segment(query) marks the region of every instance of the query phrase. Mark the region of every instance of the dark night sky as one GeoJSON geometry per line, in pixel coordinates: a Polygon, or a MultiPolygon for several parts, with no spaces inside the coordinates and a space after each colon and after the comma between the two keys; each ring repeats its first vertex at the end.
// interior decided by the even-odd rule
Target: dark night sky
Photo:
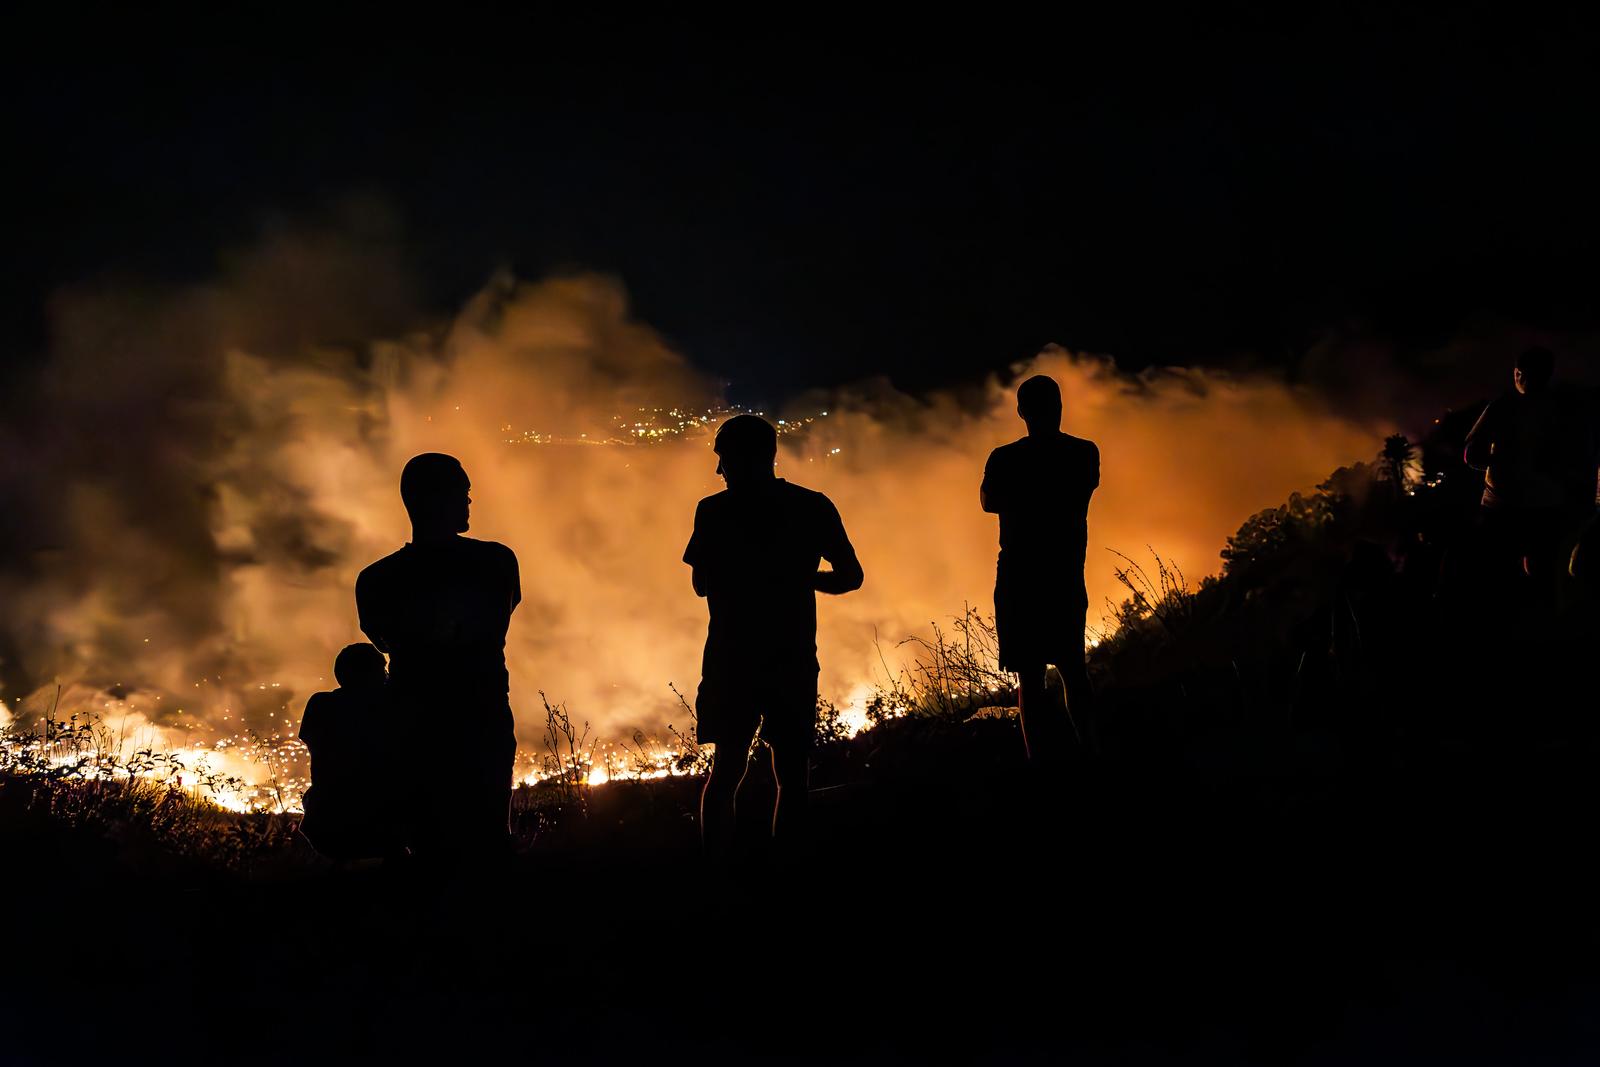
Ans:
{"type": "Polygon", "coordinates": [[[447,25],[297,21],[276,7],[230,26],[115,20],[82,8],[6,44],[12,177],[3,260],[4,358],[25,363],[44,348],[44,300],[62,284],[115,275],[180,282],[214,274],[220,251],[249,243],[273,218],[318,219],[351,194],[380,198],[398,217],[426,311],[449,311],[503,264],[526,276],[575,267],[616,272],[630,288],[638,315],[749,399],[883,373],[909,388],[969,379],[1054,343],[1116,354],[1122,362],[1292,361],[1323,328],[1353,321],[1403,351],[1437,345],[1473,315],[1488,312],[1555,329],[1592,325],[1600,214],[1590,153],[1595,134],[1594,36],[1586,25],[1473,9],[1446,17],[1362,14],[1323,5],[1313,13],[1262,20],[1215,8],[1183,17],[1143,8],[1121,21],[998,22],[985,28],[869,26],[808,11],[806,24],[762,30],[611,18],[533,20],[450,11],[447,25]]]}

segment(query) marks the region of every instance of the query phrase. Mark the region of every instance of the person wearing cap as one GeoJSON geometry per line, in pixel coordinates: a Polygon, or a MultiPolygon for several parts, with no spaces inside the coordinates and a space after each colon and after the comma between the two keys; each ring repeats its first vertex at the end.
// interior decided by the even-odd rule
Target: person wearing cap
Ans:
{"type": "Polygon", "coordinates": [[[774,426],[755,415],[739,415],[725,421],[716,433],[714,448],[727,489],[700,501],[683,561],[691,567],[694,592],[708,601],[709,621],[696,707],[698,741],[716,746],[712,767],[702,794],[701,828],[708,856],[725,859],[733,840],[736,797],[757,732],[770,749],[778,791],[771,824],[773,839],[787,848],[799,844],[805,822],[810,752],[817,708],[816,593],[844,594],[862,587],[863,572],[835,505],[825,496],[775,476],[777,438],[774,426]]]}
{"type": "Polygon", "coordinates": [[[504,852],[509,847],[508,816],[516,745],[504,649],[510,618],[521,598],[516,554],[503,544],[460,536],[469,528],[470,482],[459,461],[448,455],[427,452],[408,461],[401,475],[400,493],[412,524],[412,540],[396,552],[366,567],[357,578],[356,597],[361,629],[378,649],[389,655],[391,706],[406,737],[438,739],[439,751],[428,770],[429,791],[416,799],[410,841],[421,860],[504,852]]]}
{"type": "Polygon", "coordinates": [[[1000,668],[1018,676],[1020,715],[1029,760],[1056,761],[1066,752],[1070,738],[1093,747],[1092,691],[1086,669],[1084,643],[1088,599],[1084,581],[1088,506],[1100,479],[1100,454],[1094,442],[1060,432],[1063,407],[1059,385],[1050,377],[1039,374],[1024,381],[1018,389],[1017,412],[1027,426],[1027,436],[993,450],[987,462],[980,490],[981,509],[999,515],[999,551],[994,597],[1000,668]],[[1062,676],[1067,704],[1066,713],[1046,699],[1046,671],[1053,664],[1062,676]]]}

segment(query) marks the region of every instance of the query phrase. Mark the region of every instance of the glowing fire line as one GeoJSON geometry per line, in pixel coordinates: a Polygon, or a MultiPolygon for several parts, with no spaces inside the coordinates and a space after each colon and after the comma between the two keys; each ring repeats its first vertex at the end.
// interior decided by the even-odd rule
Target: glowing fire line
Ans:
{"type": "MultiPolygon", "coordinates": [[[[0,701],[0,767],[15,770],[70,770],[85,781],[125,781],[137,779],[170,786],[237,813],[303,814],[302,798],[310,785],[308,749],[293,734],[299,722],[284,722],[289,732],[264,737],[234,734],[211,743],[172,740],[173,731],[153,724],[125,701],[103,701],[101,711],[93,716],[79,714],[34,731],[17,731],[15,714],[0,701]]],[[[590,788],[616,781],[647,781],[694,775],[695,771],[684,767],[683,747],[646,740],[631,746],[600,739],[562,760],[519,746],[514,783],[526,788],[561,779],[590,788]]],[[[837,709],[844,736],[855,737],[870,726],[866,708],[874,689],[859,685],[837,709]]]]}

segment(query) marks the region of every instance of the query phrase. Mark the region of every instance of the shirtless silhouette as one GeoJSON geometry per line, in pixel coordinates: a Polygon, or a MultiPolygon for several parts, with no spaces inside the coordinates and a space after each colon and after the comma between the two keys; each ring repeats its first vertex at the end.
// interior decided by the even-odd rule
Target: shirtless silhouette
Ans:
{"type": "Polygon", "coordinates": [[[1058,384],[1042,374],[1028,379],[1018,388],[1018,413],[1028,427],[1028,436],[991,452],[979,494],[982,510],[999,515],[1000,526],[995,603],[1000,667],[1018,674],[1022,725],[1029,759],[1059,759],[1074,732],[1081,743],[1093,744],[1092,694],[1084,659],[1084,635],[1088,600],[1083,575],[1087,538],[1086,516],[1091,496],[1099,484],[1099,450],[1093,442],[1061,433],[1062,401],[1058,384]],[[1046,666],[1055,665],[1064,680],[1068,716],[1046,703],[1046,666]]]}
{"type": "Polygon", "coordinates": [[[469,526],[470,482],[457,459],[432,452],[412,458],[402,471],[400,491],[412,523],[412,542],[361,571],[355,588],[361,628],[377,648],[389,654],[391,703],[400,732],[430,752],[426,795],[418,797],[411,819],[411,840],[420,858],[505,849],[515,741],[504,649],[510,617],[521,598],[517,558],[506,545],[459,536],[469,526]]]}
{"type": "Polygon", "coordinates": [[[773,838],[788,847],[797,843],[806,816],[809,761],[817,708],[816,593],[843,594],[861,587],[864,575],[835,506],[823,495],[775,477],[776,431],[765,419],[743,414],[723,422],[713,445],[728,489],[698,502],[692,536],[682,559],[691,566],[694,591],[708,601],[710,619],[696,706],[698,739],[717,748],[702,796],[702,835],[709,856],[725,857],[733,835],[735,801],[757,729],[770,748],[778,793],[772,822],[773,838]],[[822,559],[833,569],[818,570],[822,559]]]}

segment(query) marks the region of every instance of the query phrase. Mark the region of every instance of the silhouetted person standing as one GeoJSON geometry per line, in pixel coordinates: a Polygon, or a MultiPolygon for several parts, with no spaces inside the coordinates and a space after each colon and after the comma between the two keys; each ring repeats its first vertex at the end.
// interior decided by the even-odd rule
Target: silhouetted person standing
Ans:
{"type": "Polygon", "coordinates": [[[1513,389],[1487,405],[1466,438],[1464,459],[1468,465],[1485,471],[1485,487],[1481,499],[1483,528],[1491,565],[1499,577],[1518,570],[1538,581],[1541,590],[1551,595],[1583,523],[1594,514],[1596,490],[1596,447],[1593,427],[1574,399],[1551,388],[1555,360],[1549,350],[1533,347],[1519,356],[1514,366],[1513,389]]]}
{"type": "Polygon", "coordinates": [[[713,445],[728,489],[698,502],[692,536],[683,558],[691,566],[694,591],[708,600],[710,619],[696,706],[698,739],[717,748],[702,798],[702,837],[711,856],[725,857],[733,835],[736,797],[757,730],[770,747],[778,793],[772,825],[775,840],[795,844],[806,815],[809,762],[817,707],[816,593],[841,594],[860,588],[864,575],[836,508],[825,496],[775,477],[776,430],[762,418],[741,414],[722,423],[713,445]],[[829,572],[818,568],[822,559],[831,565],[829,572]]]}
{"type": "Polygon", "coordinates": [[[1000,545],[995,592],[995,616],[1001,669],[1018,674],[1023,733],[1030,759],[1055,759],[1064,752],[1070,727],[1083,743],[1092,743],[1092,693],[1085,665],[1084,638],[1088,602],[1084,579],[1088,505],[1099,482],[1099,450],[1093,442],[1061,433],[1062,398],[1056,381],[1043,375],[1028,378],[1019,388],[1017,412],[1028,427],[1028,436],[991,452],[980,491],[982,510],[1000,515],[1000,545]],[[1055,665],[1064,681],[1069,717],[1065,720],[1046,700],[1046,666],[1055,665]]]}
{"type": "Polygon", "coordinates": [[[339,688],[313,694],[307,702],[298,735],[307,746],[310,757],[312,784],[305,796],[301,832],[322,855],[340,861],[397,855],[402,851],[399,825],[390,817],[394,779],[384,780],[395,768],[388,766],[386,741],[394,724],[387,720],[385,704],[386,665],[383,655],[371,644],[359,643],[347,646],[337,655],[333,669],[339,688]]]}
{"type": "Polygon", "coordinates": [[[378,648],[389,654],[392,704],[404,734],[427,753],[414,820],[413,841],[421,857],[505,849],[515,741],[504,649],[510,617],[521,598],[517,558],[506,545],[459,536],[469,528],[470,482],[457,459],[432,452],[412,458],[402,471],[400,491],[412,523],[412,542],[363,570],[355,584],[361,628],[378,648]]]}

